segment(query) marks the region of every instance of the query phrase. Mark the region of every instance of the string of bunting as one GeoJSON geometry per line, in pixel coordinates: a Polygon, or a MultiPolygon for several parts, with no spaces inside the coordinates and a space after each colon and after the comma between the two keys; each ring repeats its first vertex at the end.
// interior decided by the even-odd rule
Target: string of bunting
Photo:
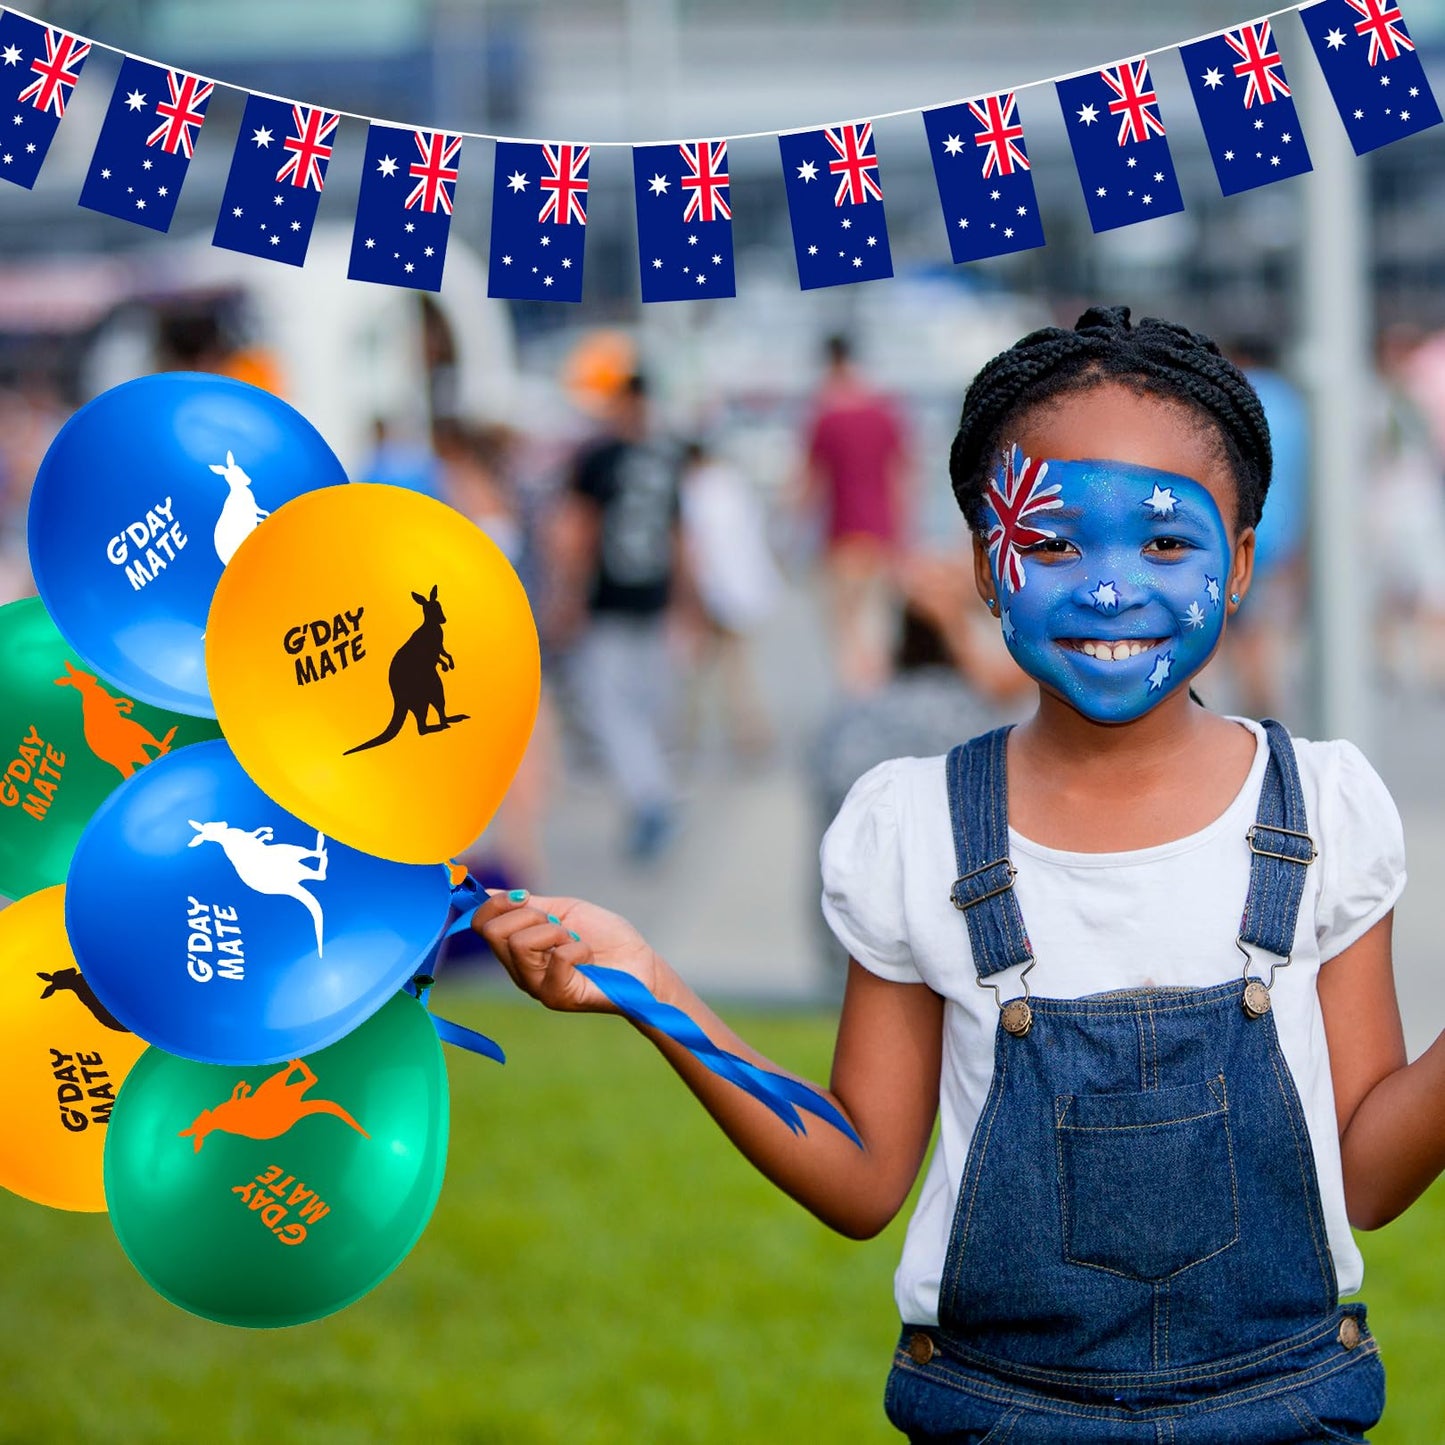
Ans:
{"type": "MultiPolygon", "coordinates": [[[[1052,86],[1058,97],[1093,230],[1109,230],[1184,209],[1149,57],[1178,49],[1222,190],[1228,196],[1311,170],[1310,158],[1271,25],[1276,18],[1298,15],[1357,156],[1440,123],[1442,115],[1395,0],[1313,0],[1222,31],[1117,62],[945,105],[813,128],[730,137],[778,139],[800,283],[806,290],[892,276],[893,272],[873,123],[895,115],[921,114],[955,264],[1009,254],[1045,245],[1018,101],[1019,91],[1052,86]]],[[[549,142],[419,128],[244,90],[247,100],[214,232],[213,244],[289,265],[303,265],[342,116],[369,122],[347,276],[355,279],[432,291],[440,289],[464,139],[495,145],[488,294],[498,298],[578,302],[582,295],[591,143],[549,142]]],[[[168,231],[215,88],[242,90],[109,47],[123,59],[79,199],[82,206],[159,231],[168,231]]],[[[625,145],[632,151],[642,300],[653,302],[735,296],[728,138],[625,145]]],[[[94,42],[15,10],[0,11],[0,96],[14,101],[13,123],[0,123],[0,179],[32,188],[94,42]]]]}

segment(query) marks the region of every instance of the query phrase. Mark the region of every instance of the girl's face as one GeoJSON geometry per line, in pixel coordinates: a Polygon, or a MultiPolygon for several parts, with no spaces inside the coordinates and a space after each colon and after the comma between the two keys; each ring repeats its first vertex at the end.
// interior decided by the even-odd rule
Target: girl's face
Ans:
{"type": "Polygon", "coordinates": [[[988,493],[989,532],[975,542],[979,584],[995,602],[1006,642],[1019,665],[1045,689],[1086,717],[1102,724],[1134,721],[1183,688],[1211,657],[1222,635],[1226,618],[1247,589],[1253,546],[1252,528],[1230,541],[1236,507],[1233,477],[1213,435],[1180,406],[1105,383],[1027,414],[998,459],[988,493]]]}

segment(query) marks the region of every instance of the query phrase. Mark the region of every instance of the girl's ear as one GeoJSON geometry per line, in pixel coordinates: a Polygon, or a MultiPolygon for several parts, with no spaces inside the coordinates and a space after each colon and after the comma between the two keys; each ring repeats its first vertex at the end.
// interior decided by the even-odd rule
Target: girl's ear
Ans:
{"type": "Polygon", "coordinates": [[[1254,527],[1247,527],[1237,537],[1233,551],[1226,595],[1229,600],[1228,611],[1232,615],[1247,594],[1252,580],[1256,535],[1254,527]],[[1240,601],[1233,601],[1236,596],[1240,601]]]}
{"type": "Polygon", "coordinates": [[[978,533],[972,533],[973,565],[975,584],[982,601],[987,605],[997,600],[997,589],[994,583],[987,545],[984,539],[978,533]]]}

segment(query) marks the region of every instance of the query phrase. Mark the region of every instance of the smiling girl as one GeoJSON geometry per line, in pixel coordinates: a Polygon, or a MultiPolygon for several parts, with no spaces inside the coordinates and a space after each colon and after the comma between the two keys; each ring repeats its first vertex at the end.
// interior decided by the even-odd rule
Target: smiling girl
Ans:
{"type": "MultiPolygon", "coordinates": [[[[857,782],[823,843],[824,915],[852,957],[829,1093],[864,1143],[820,1127],[801,1139],[670,1041],[650,1035],[734,1142],[762,1171],[834,1229],[860,1238],[880,1231],[906,1200],[938,1116],[939,1138],[909,1227],[895,1284],[903,1328],[885,1400],[890,1419],[914,1441],[1165,1442],[1360,1440],[1383,1410],[1383,1371],[1356,1292],[1364,1272],[1349,1226],[1378,1227],[1404,1210],[1445,1166],[1445,1044],[1407,1066],[1390,962],[1391,914],[1405,880],[1399,815],[1377,776],[1352,744],[1293,741],[1280,725],[1219,716],[1194,703],[1188,684],[1214,653],[1250,584],[1254,537],[1272,466],[1267,428],[1254,390],[1205,336],[1097,307],[1072,328],[1037,331],[985,367],[969,389],[950,462],[956,496],[973,530],[978,588],[1039,695],[1033,717],[932,758],[886,762],[857,782]]],[[[576,899],[492,898],[476,924],[519,985],[554,1009],[612,1011],[577,965],[593,961],[630,972],[729,1049],[766,1064],[715,1017],[623,919],[576,899]]]]}

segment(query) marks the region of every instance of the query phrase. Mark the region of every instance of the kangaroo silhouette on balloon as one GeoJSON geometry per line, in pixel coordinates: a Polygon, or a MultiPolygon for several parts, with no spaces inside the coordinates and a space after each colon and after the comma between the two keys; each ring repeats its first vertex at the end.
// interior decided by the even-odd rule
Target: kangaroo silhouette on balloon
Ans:
{"type": "Polygon", "coordinates": [[[154,756],[158,757],[167,753],[178,728],[173,726],[163,739],[156,739],[144,725],[129,717],[134,705],[132,699],[110,695],[93,674],[82,672],[65,659],[65,675],[53,680],[55,685],[75,687],[81,696],[84,738],[87,746],[96,757],[116,768],[124,779],[131,777],[137,768],[154,760],[146,749],[154,749],[154,756]]]}
{"type": "Polygon", "coordinates": [[[47,985],[40,996],[42,1000],[49,998],[58,991],[71,991],[86,1007],[100,1024],[109,1029],[126,1033],[132,1032],[115,1019],[98,999],[77,968],[57,969],[54,973],[37,973],[37,977],[47,985]]]}
{"type": "Polygon", "coordinates": [[[328,860],[324,835],[318,831],[315,849],[307,849],[298,845],[273,843],[273,829],[264,827],[249,831],[231,826],[223,821],[198,822],[187,820],[197,835],[189,840],[188,847],[195,847],[205,842],[219,843],[243,884],[257,893],[289,897],[301,903],[312,917],[315,929],[318,957],[322,957],[323,913],[320,903],[302,884],[326,881],[328,860]],[[315,861],[315,868],[304,866],[310,861],[315,861]]]}
{"type": "Polygon", "coordinates": [[[228,449],[224,465],[211,464],[209,469],[226,480],[229,491],[214,530],[213,539],[217,554],[223,565],[227,565],[240,545],[270,512],[258,506],[252,488],[254,484],[248,475],[235,461],[233,453],[228,449]]]}
{"type": "Polygon", "coordinates": [[[305,1092],[317,1082],[317,1076],[303,1060],[293,1060],[254,1089],[244,1080],[237,1083],[228,1099],[212,1109],[204,1109],[177,1137],[194,1139],[194,1152],[199,1152],[207,1136],[215,1130],[253,1139],[274,1139],[285,1133],[304,1116],[323,1114],[335,1116],[367,1138],[371,1137],[352,1115],[339,1104],[327,1099],[303,1100],[305,1092]],[[292,1073],[299,1070],[301,1076],[296,1082],[287,1082],[292,1073]]]}
{"type": "Polygon", "coordinates": [[[345,756],[387,743],[400,733],[408,713],[414,715],[419,735],[442,730],[453,724],[468,719],[468,714],[448,715],[445,710],[444,689],[440,673],[453,669],[455,661],[444,645],[442,628],[446,618],[437,596],[438,588],[434,584],[427,598],[413,591],[412,597],[423,609],[423,621],[393,655],[388,672],[388,680],[394,703],[393,713],[385,729],[375,737],[345,751],[345,756]],[[435,710],[438,720],[435,724],[427,723],[429,710],[435,710]]]}

